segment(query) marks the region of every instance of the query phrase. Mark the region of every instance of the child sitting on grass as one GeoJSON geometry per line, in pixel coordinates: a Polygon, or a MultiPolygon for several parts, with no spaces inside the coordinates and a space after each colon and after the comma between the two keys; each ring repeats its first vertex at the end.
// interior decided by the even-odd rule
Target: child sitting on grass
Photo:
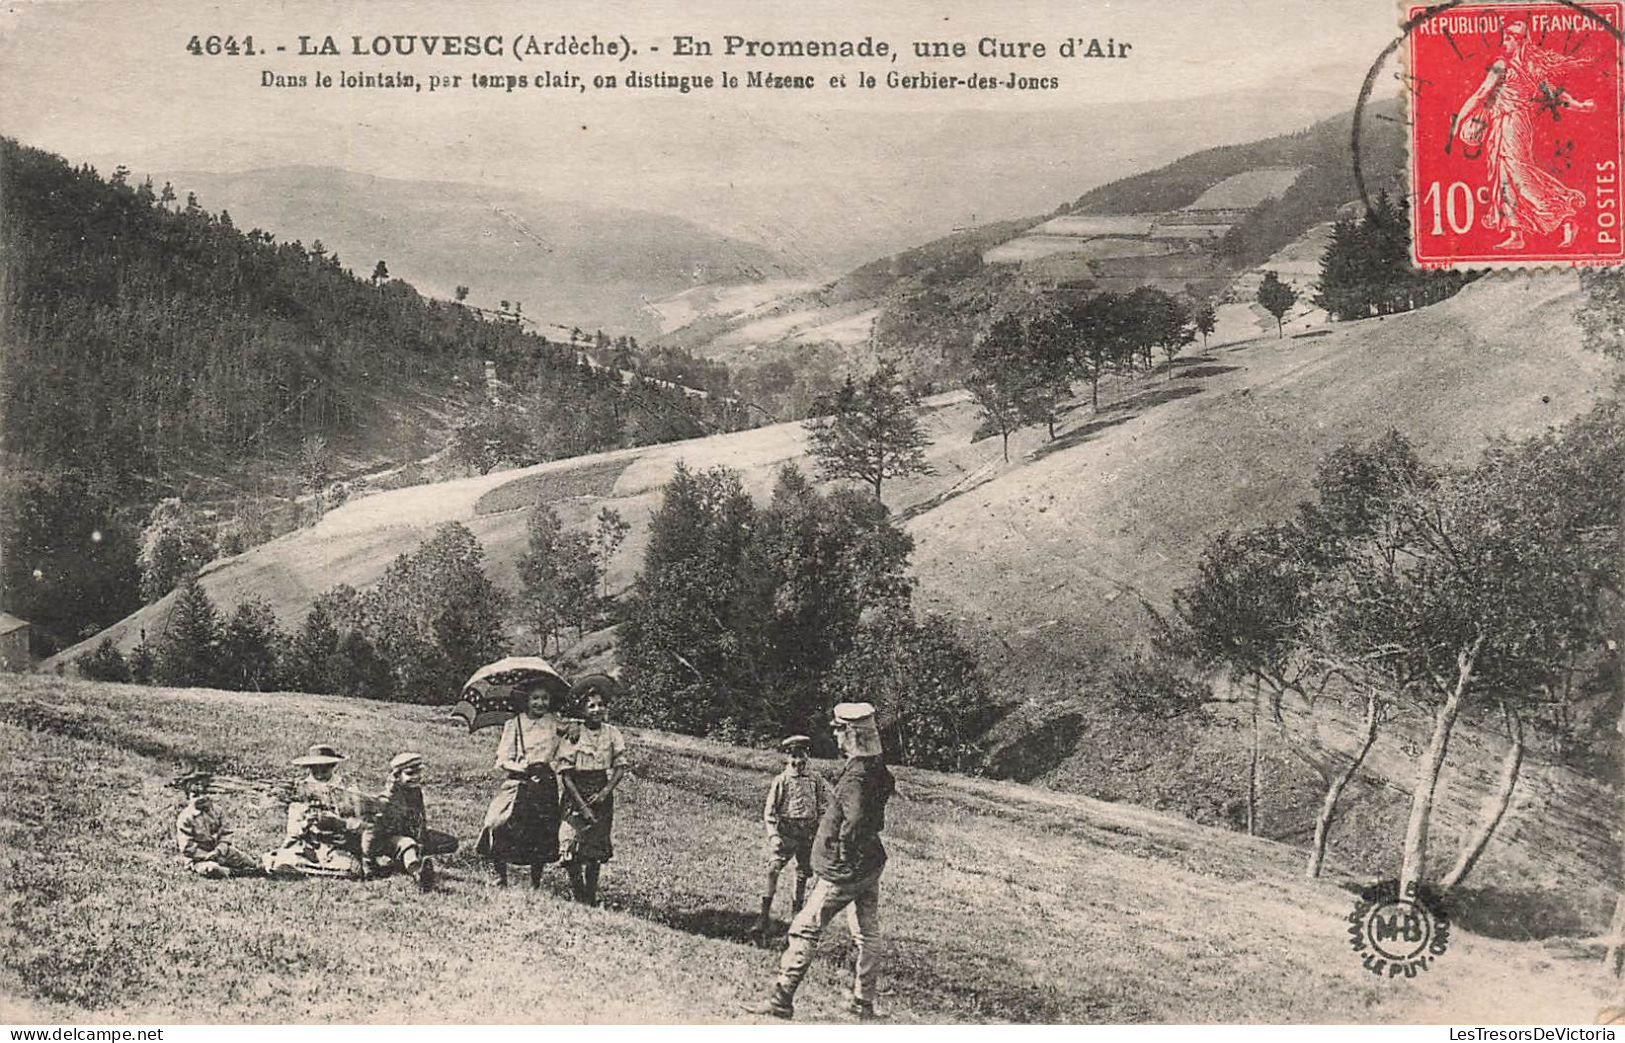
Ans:
{"type": "Polygon", "coordinates": [[[175,779],[173,785],[182,790],[190,799],[176,820],[176,841],[178,849],[192,871],[208,878],[218,879],[236,876],[258,875],[262,872],[259,862],[252,856],[238,850],[223,838],[232,831],[225,827],[223,817],[217,809],[209,792],[213,776],[203,771],[190,771],[175,779]]]}
{"type": "Polygon", "coordinates": [[[397,866],[417,879],[420,889],[428,892],[434,885],[434,869],[429,856],[455,852],[459,844],[456,837],[427,827],[424,800],[421,786],[424,758],[421,754],[406,751],[391,760],[389,782],[380,797],[380,808],[363,830],[362,847],[369,873],[386,873],[397,866]]]}

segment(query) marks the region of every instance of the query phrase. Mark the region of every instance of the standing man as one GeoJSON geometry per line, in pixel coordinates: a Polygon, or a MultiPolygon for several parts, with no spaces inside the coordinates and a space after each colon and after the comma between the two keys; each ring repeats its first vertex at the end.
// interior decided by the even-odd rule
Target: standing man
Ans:
{"type": "Polygon", "coordinates": [[[768,861],[757,935],[765,940],[770,931],[772,906],[781,872],[792,858],[796,861],[796,878],[792,909],[792,916],[803,908],[806,885],[812,874],[812,850],[819,822],[831,801],[829,786],[820,775],[808,769],[808,756],[811,739],[804,735],[793,735],[779,743],[789,759],[786,767],[772,782],[767,797],[764,812],[768,861]]]}
{"type": "Polygon", "coordinates": [[[848,921],[857,949],[856,982],[846,1010],[861,1018],[873,1018],[878,973],[879,917],[879,881],[888,856],[880,840],[886,804],[896,787],[884,763],[874,707],[868,703],[845,703],[835,706],[831,726],[847,764],[835,784],[832,802],[821,816],[813,846],[812,863],[819,880],[789,928],[789,944],[781,960],[778,979],[769,998],[745,1009],[784,1019],[792,1018],[794,995],[806,973],[822,929],[843,909],[848,909],[848,921]]]}

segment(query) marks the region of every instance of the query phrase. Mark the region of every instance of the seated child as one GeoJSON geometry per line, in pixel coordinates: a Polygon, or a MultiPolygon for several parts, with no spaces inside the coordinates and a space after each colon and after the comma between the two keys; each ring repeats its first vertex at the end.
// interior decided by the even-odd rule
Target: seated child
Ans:
{"type": "Polygon", "coordinates": [[[400,753],[391,761],[389,782],[380,797],[381,806],[362,832],[362,850],[370,871],[385,873],[397,867],[416,877],[421,890],[432,889],[435,874],[429,856],[454,852],[459,845],[456,837],[428,828],[421,782],[424,760],[420,753],[400,753]]]}
{"type": "Polygon", "coordinates": [[[213,777],[207,772],[191,771],[175,779],[173,784],[189,797],[188,805],[177,816],[175,837],[178,849],[192,871],[209,878],[228,878],[233,876],[258,875],[261,871],[259,863],[253,856],[238,850],[223,838],[232,831],[225,827],[223,817],[216,808],[209,792],[213,777]]]}

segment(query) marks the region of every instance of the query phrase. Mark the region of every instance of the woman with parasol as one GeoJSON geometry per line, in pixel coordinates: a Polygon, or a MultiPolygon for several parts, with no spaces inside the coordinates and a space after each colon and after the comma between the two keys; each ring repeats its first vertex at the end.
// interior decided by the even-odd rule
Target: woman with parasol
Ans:
{"type": "Polygon", "coordinates": [[[502,662],[483,669],[471,679],[465,698],[485,707],[499,700],[508,706],[523,706],[522,711],[506,720],[497,749],[496,767],[506,775],[488,809],[476,851],[494,861],[499,886],[508,884],[507,864],[529,865],[532,888],[539,887],[543,868],[558,858],[558,789],[553,766],[566,726],[559,713],[569,699],[569,684],[541,659],[529,668],[490,672],[502,662]]]}

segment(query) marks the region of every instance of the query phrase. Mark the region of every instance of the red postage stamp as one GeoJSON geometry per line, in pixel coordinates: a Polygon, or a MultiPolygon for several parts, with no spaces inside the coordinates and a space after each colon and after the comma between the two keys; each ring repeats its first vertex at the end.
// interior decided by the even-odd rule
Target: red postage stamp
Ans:
{"type": "Polygon", "coordinates": [[[1625,263],[1620,195],[1622,163],[1622,3],[1469,3],[1408,9],[1412,253],[1417,266],[1434,269],[1614,265],[1625,263]]]}

